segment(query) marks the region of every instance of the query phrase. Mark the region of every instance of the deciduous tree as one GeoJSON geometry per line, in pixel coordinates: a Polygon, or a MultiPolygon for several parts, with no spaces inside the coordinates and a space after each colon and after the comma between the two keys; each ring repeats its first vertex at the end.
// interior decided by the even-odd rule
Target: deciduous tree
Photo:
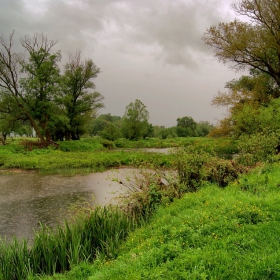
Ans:
{"type": "Polygon", "coordinates": [[[83,130],[83,127],[90,117],[95,117],[97,110],[104,107],[103,101],[104,97],[98,92],[94,91],[95,85],[92,80],[97,77],[100,72],[100,69],[89,58],[82,62],[80,50],[74,55],[69,55],[69,62],[65,66],[65,71],[63,77],[63,86],[62,95],[60,99],[61,104],[64,106],[69,123],[68,127],[66,130],[66,137],[69,141],[70,137],[74,140],[79,139],[80,135],[83,130]]]}
{"type": "Polygon", "coordinates": [[[57,86],[59,71],[57,63],[61,57],[59,52],[51,53],[51,50],[56,43],[43,34],[36,34],[31,38],[26,36],[21,39],[21,45],[28,55],[27,60],[23,55],[13,52],[13,48],[14,41],[13,39],[14,33],[12,33],[7,41],[2,35],[0,38],[0,89],[10,96],[17,111],[26,116],[42,142],[48,142],[51,137],[49,126],[52,108],[51,103],[57,91],[57,86]]]}
{"type": "MultiPolygon", "coordinates": [[[[252,68],[267,74],[273,78],[279,89],[280,85],[280,0],[243,0],[235,2],[232,7],[236,15],[244,16],[249,20],[245,22],[237,19],[229,23],[222,22],[215,26],[211,26],[206,32],[203,38],[205,43],[213,48],[216,56],[220,62],[230,62],[233,68],[237,70],[244,69],[250,69],[252,68]]],[[[273,92],[273,99],[280,96],[279,90],[273,92]]]]}
{"type": "Polygon", "coordinates": [[[145,106],[140,100],[136,99],[133,103],[132,101],[128,106],[126,106],[125,114],[123,118],[123,124],[122,128],[124,136],[129,139],[132,140],[137,140],[143,137],[146,133],[148,131],[149,125],[148,121],[149,117],[149,113],[145,106]]]}

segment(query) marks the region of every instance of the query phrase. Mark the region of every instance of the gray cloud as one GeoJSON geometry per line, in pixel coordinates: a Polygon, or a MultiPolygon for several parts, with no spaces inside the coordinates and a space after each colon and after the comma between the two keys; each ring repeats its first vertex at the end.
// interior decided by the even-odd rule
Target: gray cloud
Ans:
{"type": "Polygon", "coordinates": [[[0,33],[8,36],[12,30],[16,31],[15,39],[26,34],[31,35],[36,32],[44,32],[50,38],[58,40],[57,48],[61,50],[66,60],[68,51],[73,52],[77,49],[83,50],[83,56],[92,58],[102,71],[96,82],[97,88],[105,97],[106,112],[119,115],[123,115],[125,106],[137,98],[144,102],[151,111],[151,121],[156,124],[174,125],[177,117],[189,115],[194,117],[197,121],[202,120],[214,121],[215,114],[221,116],[221,111],[214,110],[209,104],[213,96],[219,90],[223,88],[225,82],[234,78],[234,74],[214,60],[211,51],[206,47],[201,39],[206,28],[221,21],[231,20],[233,16],[229,9],[231,0],[79,0],[0,0],[0,33]]]}

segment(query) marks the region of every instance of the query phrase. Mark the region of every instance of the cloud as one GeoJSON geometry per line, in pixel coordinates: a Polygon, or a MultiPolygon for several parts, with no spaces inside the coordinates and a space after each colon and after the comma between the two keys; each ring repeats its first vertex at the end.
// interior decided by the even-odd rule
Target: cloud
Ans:
{"type": "Polygon", "coordinates": [[[68,50],[75,48],[85,48],[88,41],[92,42],[91,49],[97,44],[102,46],[114,48],[119,51],[137,55],[149,55],[165,63],[173,65],[182,65],[186,67],[198,66],[197,58],[208,52],[201,39],[207,27],[220,21],[224,13],[222,9],[216,7],[222,7],[222,0],[175,0],[171,1],[167,0],[78,0],[15,0],[7,1],[1,0],[1,29],[10,32],[14,29],[21,35],[42,31],[60,42],[60,46],[68,50]]]}
{"type": "Polygon", "coordinates": [[[216,63],[212,55],[212,51],[206,47],[201,39],[207,28],[221,21],[230,21],[234,16],[229,10],[230,0],[55,0],[0,0],[0,34],[8,35],[15,29],[15,49],[19,49],[19,37],[25,35],[31,36],[37,32],[42,32],[52,39],[59,40],[56,49],[61,50],[64,62],[68,60],[68,52],[74,52],[78,49],[83,50],[82,55],[93,59],[102,72],[96,81],[97,88],[105,97],[106,110],[112,114],[123,115],[125,106],[136,99],[140,99],[150,109],[151,121],[158,124],[174,124],[176,118],[186,115],[192,116],[197,120],[213,120],[215,113],[209,104],[213,95],[222,88],[225,82],[231,80],[234,75],[223,66],[216,63]],[[197,106],[202,106],[198,111],[197,106]]]}

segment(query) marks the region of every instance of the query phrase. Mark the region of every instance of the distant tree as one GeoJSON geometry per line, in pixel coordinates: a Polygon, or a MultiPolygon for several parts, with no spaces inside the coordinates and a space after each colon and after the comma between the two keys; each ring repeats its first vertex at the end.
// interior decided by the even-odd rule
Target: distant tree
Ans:
{"type": "Polygon", "coordinates": [[[110,115],[112,114],[110,113],[106,114],[102,114],[98,116],[99,119],[103,119],[109,122],[114,123],[120,121],[122,118],[119,116],[110,115]]]}
{"type": "Polygon", "coordinates": [[[214,125],[213,125],[206,121],[202,121],[198,123],[197,122],[196,130],[197,136],[204,137],[208,135],[214,128],[214,125]]]}
{"type": "Polygon", "coordinates": [[[122,129],[125,137],[131,140],[137,140],[144,137],[147,132],[148,132],[149,126],[148,120],[149,118],[149,113],[145,106],[140,100],[136,99],[135,101],[130,103],[126,108],[125,113],[123,119],[122,129]]]}
{"type": "Polygon", "coordinates": [[[192,117],[184,116],[186,117],[178,118],[177,121],[177,135],[180,137],[195,136],[195,132],[197,124],[196,123],[193,119],[192,117]]]}
{"type": "Polygon", "coordinates": [[[110,122],[108,122],[102,131],[99,132],[99,135],[103,138],[112,141],[116,140],[121,137],[121,133],[119,127],[117,127],[114,123],[110,122]]]}
{"type": "Polygon", "coordinates": [[[169,138],[173,138],[177,137],[176,129],[178,128],[174,127],[176,126],[167,128],[164,126],[154,126],[154,137],[164,139],[169,138]]]}
{"type": "MultiPolygon", "coordinates": [[[[88,125],[87,132],[88,130],[89,135],[94,136],[100,135],[101,136],[102,132],[105,128],[111,124],[113,124],[116,129],[118,129],[119,133],[118,134],[120,138],[121,136],[121,126],[122,118],[119,116],[114,116],[109,113],[107,114],[102,114],[100,115],[96,118],[92,118],[89,124],[88,125]]],[[[111,129],[110,127],[109,131],[111,129]]],[[[104,136],[104,135],[102,136],[103,138],[104,136]]]]}

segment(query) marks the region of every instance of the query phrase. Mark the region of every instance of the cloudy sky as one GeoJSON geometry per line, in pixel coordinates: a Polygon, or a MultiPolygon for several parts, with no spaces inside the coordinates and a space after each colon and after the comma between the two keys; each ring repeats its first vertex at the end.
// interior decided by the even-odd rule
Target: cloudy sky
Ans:
{"type": "Polygon", "coordinates": [[[0,34],[6,37],[15,29],[16,49],[19,37],[25,35],[32,35],[36,32],[42,32],[52,39],[58,39],[57,49],[61,50],[63,57],[67,62],[69,52],[73,53],[78,49],[82,50],[82,58],[91,58],[101,70],[99,77],[95,80],[96,90],[104,95],[105,108],[99,113],[110,113],[114,115],[123,116],[126,107],[129,103],[139,99],[146,105],[150,115],[150,122],[155,125],[164,125],[168,127],[175,125],[177,117],[190,116],[196,121],[209,121],[215,124],[217,120],[223,118],[226,109],[213,108],[210,103],[213,97],[219,90],[223,91],[225,83],[239,76],[227,66],[217,62],[211,49],[204,45],[202,37],[207,28],[218,23],[231,21],[235,16],[230,7],[232,0],[0,0],[0,34]]]}

